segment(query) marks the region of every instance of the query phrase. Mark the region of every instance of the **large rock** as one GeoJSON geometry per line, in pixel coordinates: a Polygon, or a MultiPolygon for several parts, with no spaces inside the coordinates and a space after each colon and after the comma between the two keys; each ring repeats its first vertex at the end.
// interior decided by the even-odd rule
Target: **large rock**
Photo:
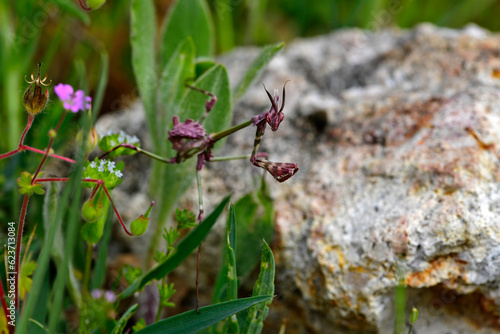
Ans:
{"type": "MultiPolygon", "coordinates": [[[[422,24],[413,30],[374,32],[346,30],[325,36],[293,42],[271,62],[260,80],[269,88],[279,88],[288,79],[285,119],[277,133],[267,130],[261,151],[268,151],[270,160],[300,163],[300,172],[282,185],[268,177],[276,209],[277,296],[266,329],[274,334],[286,316],[288,333],[391,333],[394,325],[394,291],[398,276],[403,277],[408,287],[407,315],[412,305],[420,310],[420,318],[414,325],[414,333],[493,333],[500,329],[500,174],[498,152],[500,121],[500,38],[474,26],[455,31],[422,24]]],[[[255,173],[247,160],[212,164],[202,173],[209,208],[226,193],[233,192],[236,198],[255,186],[255,173]]],[[[268,99],[260,85],[255,85],[235,107],[235,122],[243,121],[269,108],[268,99]]],[[[227,66],[234,86],[256,54],[253,49],[241,49],[221,58],[227,66]]],[[[221,155],[251,153],[255,129],[250,128],[230,137],[221,155]]],[[[187,194],[195,202],[195,190],[187,194]]]]}

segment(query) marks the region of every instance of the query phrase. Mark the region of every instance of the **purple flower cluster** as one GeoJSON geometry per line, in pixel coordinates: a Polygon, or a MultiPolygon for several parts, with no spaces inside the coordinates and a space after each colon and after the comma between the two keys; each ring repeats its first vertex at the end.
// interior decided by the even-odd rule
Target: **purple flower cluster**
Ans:
{"type": "Polygon", "coordinates": [[[54,87],[54,90],[57,95],[63,102],[63,108],[76,114],[80,110],[84,111],[91,108],[91,97],[85,96],[83,90],[79,90],[75,92],[71,85],[61,83],[54,87]]]}

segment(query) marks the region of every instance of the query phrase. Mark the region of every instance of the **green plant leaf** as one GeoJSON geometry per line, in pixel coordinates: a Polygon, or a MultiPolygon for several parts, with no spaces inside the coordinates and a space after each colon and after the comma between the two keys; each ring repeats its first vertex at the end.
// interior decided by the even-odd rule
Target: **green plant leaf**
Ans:
{"type": "MultiPolygon", "coordinates": [[[[191,85],[207,91],[217,96],[217,101],[205,120],[204,125],[205,130],[209,133],[218,132],[227,128],[231,125],[232,116],[231,109],[231,95],[228,76],[226,68],[220,64],[211,68],[207,71],[191,85]]],[[[181,111],[179,115],[181,122],[189,118],[197,121],[205,112],[205,104],[209,97],[195,90],[188,90],[183,99],[181,106],[181,111]]]]}
{"type": "Polygon", "coordinates": [[[278,43],[264,47],[259,55],[250,66],[247,71],[245,75],[238,84],[234,92],[233,103],[239,100],[245,93],[252,84],[258,77],[260,75],[264,68],[275,55],[279,51],[284,47],[284,43],[278,43]]]}
{"type": "Polygon", "coordinates": [[[128,321],[138,308],[138,304],[134,304],[126,311],[118,321],[115,326],[111,334],[121,334],[123,331],[128,321]]]}
{"type": "MultiPolygon", "coordinates": [[[[266,243],[264,239],[263,244],[261,266],[259,277],[254,287],[252,296],[254,297],[258,296],[273,295],[274,291],[275,263],[273,255],[271,250],[267,243],[266,243]]],[[[267,302],[261,303],[250,308],[244,325],[242,329],[242,333],[257,334],[262,332],[263,322],[267,316],[269,309],[269,305],[273,300],[268,300],[267,302]]]]}
{"type": "Polygon", "coordinates": [[[132,57],[132,64],[135,76],[146,115],[148,126],[150,130],[153,146],[157,152],[159,147],[160,138],[157,119],[156,104],[156,93],[159,84],[156,72],[155,56],[156,16],[153,0],[133,0],[131,10],[131,35],[132,57]]]}
{"type": "Polygon", "coordinates": [[[24,299],[25,294],[30,291],[32,283],[31,275],[32,275],[37,265],[34,261],[25,262],[21,269],[21,272],[19,282],[19,298],[24,299]]]}
{"type": "Polygon", "coordinates": [[[209,216],[186,236],[179,244],[175,253],[166,260],[150,270],[144,275],[132,284],[119,295],[119,298],[124,298],[129,296],[136,291],[140,290],[151,281],[155,279],[159,280],[167,275],[167,274],[174,269],[199,245],[209,232],[228,203],[229,201],[229,195],[219,204],[209,216]]]}
{"type": "Polygon", "coordinates": [[[226,52],[230,50],[234,47],[235,39],[234,34],[235,30],[233,26],[233,5],[230,1],[220,0],[216,0],[214,4],[216,15],[216,19],[218,52],[222,53],[226,52]]]}
{"type": "Polygon", "coordinates": [[[161,69],[169,61],[177,48],[188,36],[192,37],[196,50],[196,57],[210,56],[213,54],[214,34],[214,30],[209,8],[204,0],[177,0],[173,6],[164,24],[160,56],[161,69]]]}
{"type": "Polygon", "coordinates": [[[271,241],[273,232],[273,218],[274,214],[273,203],[271,199],[265,182],[261,179],[261,186],[257,190],[242,197],[235,205],[235,211],[238,234],[236,243],[239,245],[236,251],[237,272],[240,278],[244,279],[255,267],[258,263],[261,256],[260,250],[256,249],[254,245],[259,244],[262,239],[271,241]]]}
{"type": "MultiPolygon", "coordinates": [[[[228,292],[227,288],[228,286],[228,260],[233,260],[236,265],[236,259],[234,253],[235,248],[236,250],[236,220],[234,204],[231,204],[229,214],[228,220],[226,226],[226,241],[222,249],[222,265],[217,277],[216,284],[214,289],[212,302],[215,304],[220,302],[235,299],[237,298],[235,297],[230,298],[228,295],[234,296],[234,291],[228,292]],[[232,252],[232,256],[228,254],[228,252],[232,252]],[[234,259],[230,258],[234,256],[234,259]]],[[[236,291],[237,293],[237,286],[236,291]]]]}
{"type": "MultiPolygon", "coordinates": [[[[17,183],[20,188],[19,193],[23,195],[24,194],[28,196],[35,194],[41,195],[45,193],[46,192],[42,189],[43,185],[38,183],[31,184],[33,177],[30,173],[29,173],[25,171],[23,172],[22,172],[20,177],[17,179],[17,183]]],[[[43,173],[43,172],[39,172],[38,177],[40,177],[43,173]]]]}
{"type": "Polygon", "coordinates": [[[158,99],[159,110],[161,110],[160,118],[162,132],[164,135],[163,141],[165,141],[167,133],[166,128],[171,124],[173,116],[177,114],[182,97],[186,91],[185,83],[186,79],[194,77],[194,68],[195,46],[192,38],[189,35],[179,46],[166,64],[161,73],[159,94],[158,99]]]}
{"type": "Polygon", "coordinates": [[[209,327],[217,322],[254,305],[263,302],[272,300],[272,295],[267,296],[260,296],[240,299],[200,308],[198,313],[194,310],[190,311],[165,319],[145,328],[137,333],[144,334],[154,333],[185,334],[196,333],[204,329],[209,327]]]}

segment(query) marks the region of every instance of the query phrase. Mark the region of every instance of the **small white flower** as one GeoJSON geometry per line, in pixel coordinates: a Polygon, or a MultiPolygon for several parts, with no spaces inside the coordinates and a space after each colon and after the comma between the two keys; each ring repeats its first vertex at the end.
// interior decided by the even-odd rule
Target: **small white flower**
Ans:
{"type": "Polygon", "coordinates": [[[99,172],[104,172],[104,166],[99,166],[98,169],[99,172]]]}
{"type": "Polygon", "coordinates": [[[117,146],[117,143],[113,140],[110,141],[111,146],[117,146]]]}
{"type": "Polygon", "coordinates": [[[123,174],[120,170],[117,170],[114,172],[117,177],[120,178],[124,175],[123,174]]]}
{"type": "Polygon", "coordinates": [[[83,179],[90,179],[90,176],[87,176],[83,179]]]}
{"type": "Polygon", "coordinates": [[[92,168],[96,168],[97,166],[96,162],[94,161],[90,163],[90,167],[92,168]]]}
{"type": "Polygon", "coordinates": [[[121,135],[118,137],[118,142],[120,143],[124,143],[125,139],[125,137],[121,135]]]}
{"type": "Polygon", "coordinates": [[[106,165],[107,161],[106,159],[102,159],[104,160],[100,160],[100,166],[104,167],[106,165]]]}

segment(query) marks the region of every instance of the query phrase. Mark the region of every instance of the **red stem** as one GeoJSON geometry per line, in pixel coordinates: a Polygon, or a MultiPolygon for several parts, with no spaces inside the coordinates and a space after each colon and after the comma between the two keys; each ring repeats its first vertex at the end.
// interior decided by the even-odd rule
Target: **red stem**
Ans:
{"type": "MultiPolygon", "coordinates": [[[[54,154],[49,154],[49,156],[55,158],[75,164],[77,162],[74,160],[69,158],[54,154]]],[[[31,147],[26,145],[22,145],[20,149],[24,149],[32,151],[38,153],[44,154],[47,152],[45,151],[31,147]]]]}
{"type": "Polygon", "coordinates": [[[32,184],[33,185],[36,181],[36,179],[48,156],[56,135],[65,117],[66,113],[64,110],[54,130],[55,135],[50,139],[48,146],[46,149],[45,154],[36,171],[32,179],[31,185],[32,184]]]}
{"type": "MultiPolygon", "coordinates": [[[[96,179],[82,179],[82,182],[91,182],[96,183],[101,186],[104,190],[106,194],[121,225],[124,230],[128,235],[133,236],[133,234],[127,230],[127,229],[117,209],[116,208],[110,195],[102,180],[96,179]]],[[[41,178],[36,181],[41,182],[46,182],[63,181],[61,182],[69,181],[69,178],[41,178]]],[[[93,192],[92,196],[94,196],[98,188],[99,187],[96,187],[93,192]]]]}
{"type": "Polygon", "coordinates": [[[79,0],[79,2],[82,8],[87,11],[90,11],[91,9],[90,7],[86,7],[82,2],[82,0],[79,0]]]}
{"type": "Polygon", "coordinates": [[[124,223],[115,206],[109,194],[107,189],[103,182],[102,186],[112,206],[114,211],[118,218],[124,230],[129,236],[133,236],[133,234],[127,230],[127,229],[124,223]]]}
{"type": "Polygon", "coordinates": [[[19,303],[18,305],[19,297],[19,293],[18,286],[20,273],[19,270],[19,266],[21,258],[21,246],[23,231],[27,210],[29,200],[29,196],[25,194],[23,201],[19,222],[18,226],[17,237],[16,249],[15,270],[15,305],[16,309],[19,309],[19,303]]]}
{"type": "Polygon", "coordinates": [[[14,150],[0,155],[0,159],[6,158],[15,154],[19,152],[19,148],[14,150]]]}
{"type": "Polygon", "coordinates": [[[21,136],[18,148],[18,149],[20,152],[21,148],[23,145],[24,140],[27,133],[31,127],[35,116],[30,114],[29,113],[28,121],[26,126],[21,136]]]}

